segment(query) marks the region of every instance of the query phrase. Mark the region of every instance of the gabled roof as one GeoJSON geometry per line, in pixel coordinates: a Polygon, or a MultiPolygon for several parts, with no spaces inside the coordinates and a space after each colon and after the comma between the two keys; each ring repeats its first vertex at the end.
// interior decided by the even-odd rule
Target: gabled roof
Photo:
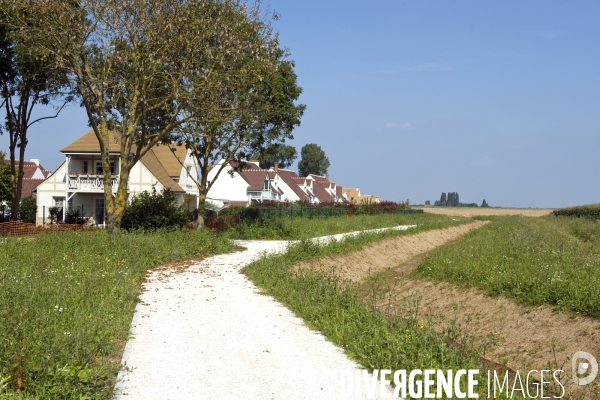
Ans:
{"type": "MultiPolygon", "coordinates": [[[[98,140],[93,130],[91,130],[86,133],[61,150],[62,153],[99,153],[100,151],[98,140]]],[[[109,152],[113,152],[120,153],[120,133],[116,131],[109,131],[109,152]]]]}
{"type": "MultiPolygon", "coordinates": [[[[160,159],[155,152],[156,146],[147,152],[141,159],[140,161],[154,176],[161,184],[164,187],[169,189],[174,192],[186,192],[178,183],[174,181],[162,162],[165,159],[169,160],[169,155],[164,153],[159,152],[162,156],[160,159]]],[[[170,157],[174,157],[172,153],[171,153],[170,157]]]]}
{"type": "Polygon", "coordinates": [[[313,184],[313,188],[315,195],[319,201],[320,202],[325,203],[329,203],[334,201],[333,197],[326,191],[322,184],[317,181],[313,184]]]}
{"type": "MultiPolygon", "coordinates": [[[[177,146],[173,152],[167,145],[159,144],[148,151],[139,161],[150,171],[163,187],[167,188],[174,192],[186,192],[173,178],[179,178],[184,160],[187,154],[187,149],[183,146],[177,146]]],[[[60,151],[64,153],[100,153],[100,146],[93,130],[92,129],[60,151]]],[[[109,131],[109,151],[115,153],[120,153],[120,140],[121,136],[118,131],[109,131]]],[[[134,146],[131,151],[136,151],[134,146]]]]}
{"type": "MultiPolygon", "coordinates": [[[[22,184],[21,194],[21,198],[32,196],[32,190],[44,181],[47,177],[51,175],[51,171],[45,169],[40,165],[36,162],[30,161],[23,161],[23,172],[24,172],[22,184]]],[[[5,159],[4,162],[6,164],[10,164],[10,159],[5,159]]],[[[19,162],[18,160],[15,161],[17,169],[19,166],[19,162]]]]}
{"type": "Polygon", "coordinates": [[[170,147],[166,145],[157,145],[152,149],[157,158],[158,158],[170,177],[179,178],[182,169],[182,165],[185,160],[187,153],[187,149],[183,146],[175,146],[173,152],[170,147]]]}
{"type": "Polygon", "coordinates": [[[277,173],[283,181],[287,184],[298,197],[303,200],[307,199],[306,193],[300,188],[294,178],[299,178],[295,172],[287,170],[278,169],[277,173]]]}
{"type": "Polygon", "coordinates": [[[264,182],[267,176],[268,171],[261,169],[245,169],[237,172],[249,185],[248,190],[254,190],[252,191],[262,190],[264,186],[264,182]]]}

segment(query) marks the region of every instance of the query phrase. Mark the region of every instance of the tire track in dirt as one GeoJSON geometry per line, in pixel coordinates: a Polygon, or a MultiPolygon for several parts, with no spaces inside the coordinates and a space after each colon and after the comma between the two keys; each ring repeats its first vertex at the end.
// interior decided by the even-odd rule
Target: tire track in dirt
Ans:
{"type": "Polygon", "coordinates": [[[295,268],[304,269],[312,269],[331,272],[336,275],[356,282],[364,279],[371,275],[405,263],[418,256],[426,253],[440,246],[448,244],[461,238],[470,231],[484,226],[489,221],[476,221],[471,223],[453,227],[428,231],[385,239],[364,247],[358,251],[343,255],[338,255],[325,257],[298,264],[295,268]]]}

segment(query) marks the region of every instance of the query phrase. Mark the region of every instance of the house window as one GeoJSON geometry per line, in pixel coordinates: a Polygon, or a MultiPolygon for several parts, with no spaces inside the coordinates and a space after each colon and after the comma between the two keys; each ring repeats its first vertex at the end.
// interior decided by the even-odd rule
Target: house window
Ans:
{"type": "Polygon", "coordinates": [[[115,162],[111,162],[110,167],[112,176],[113,175],[115,174],[115,162]]]}
{"type": "Polygon", "coordinates": [[[83,161],[83,172],[84,174],[88,174],[88,161],[83,161]]]}
{"type": "Polygon", "coordinates": [[[64,206],[64,202],[65,198],[63,197],[53,197],[53,206],[56,207],[61,208],[64,206]]]}
{"type": "Polygon", "coordinates": [[[271,189],[270,180],[268,179],[266,179],[264,183],[263,191],[264,190],[269,190],[271,189]]]}
{"type": "Polygon", "coordinates": [[[101,162],[96,162],[96,173],[97,175],[101,175],[103,173],[102,164],[101,162]]]}

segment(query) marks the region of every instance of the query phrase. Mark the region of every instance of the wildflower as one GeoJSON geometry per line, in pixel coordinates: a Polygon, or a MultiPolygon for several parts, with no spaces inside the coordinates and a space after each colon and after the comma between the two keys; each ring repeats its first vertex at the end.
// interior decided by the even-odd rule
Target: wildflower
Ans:
{"type": "Polygon", "coordinates": [[[420,325],[420,329],[424,329],[424,325],[420,325]]]}

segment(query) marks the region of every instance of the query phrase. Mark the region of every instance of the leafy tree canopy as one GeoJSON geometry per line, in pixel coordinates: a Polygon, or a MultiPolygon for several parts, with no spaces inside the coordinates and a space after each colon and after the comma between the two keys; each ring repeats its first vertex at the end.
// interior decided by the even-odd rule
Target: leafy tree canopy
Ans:
{"type": "Polygon", "coordinates": [[[298,168],[300,176],[307,176],[311,174],[323,176],[323,175],[327,174],[330,163],[321,147],[316,144],[308,143],[301,150],[301,159],[298,164],[298,168]]]}
{"type": "Polygon", "coordinates": [[[268,169],[272,167],[277,163],[280,168],[289,168],[297,157],[297,152],[294,146],[282,144],[277,144],[268,148],[262,153],[257,153],[252,156],[252,160],[256,159],[260,161],[260,167],[264,169],[268,169]]]}

